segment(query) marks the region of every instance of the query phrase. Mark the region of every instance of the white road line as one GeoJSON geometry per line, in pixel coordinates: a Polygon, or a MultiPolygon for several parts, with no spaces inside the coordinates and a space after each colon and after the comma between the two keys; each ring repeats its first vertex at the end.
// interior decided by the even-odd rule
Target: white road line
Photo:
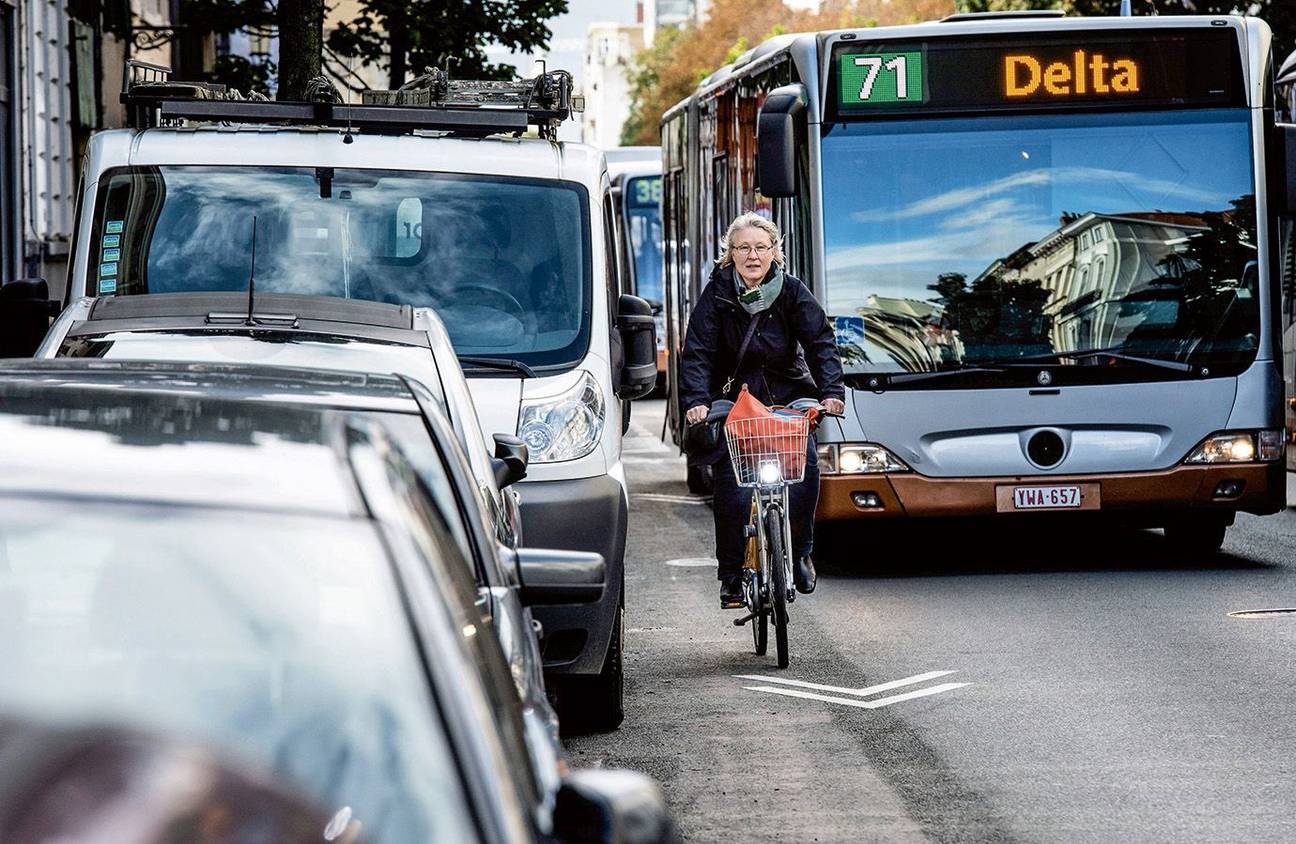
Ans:
{"type": "Polygon", "coordinates": [[[691,496],[651,493],[632,493],[631,498],[660,502],[693,505],[705,505],[710,502],[710,498],[704,498],[691,496]]]}
{"type": "Polygon", "coordinates": [[[918,690],[874,700],[862,700],[855,698],[846,698],[801,691],[795,689],[770,686],[744,686],[744,689],[749,690],[799,698],[816,700],[859,708],[870,709],[879,708],[903,701],[949,691],[969,685],[968,683],[945,683],[925,689],[918,690]]]}
{"type": "Polygon", "coordinates": [[[736,678],[766,682],[836,693],[863,697],[901,687],[924,682],[951,674],[956,672],[950,670],[938,670],[861,688],[838,687],[779,677],[756,675],[734,675],[736,678]]]}

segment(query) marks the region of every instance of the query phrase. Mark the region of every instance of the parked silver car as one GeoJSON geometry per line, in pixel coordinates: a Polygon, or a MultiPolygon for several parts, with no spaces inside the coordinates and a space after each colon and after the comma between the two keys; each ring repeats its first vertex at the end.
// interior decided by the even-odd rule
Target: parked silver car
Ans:
{"type": "MultiPolygon", "coordinates": [[[[256,380],[278,376],[243,367],[212,371],[200,366],[149,375],[94,361],[10,364],[0,377],[0,617],[0,710],[69,722],[109,718],[211,743],[292,784],[333,813],[345,812],[379,841],[612,840],[625,823],[652,833],[645,840],[675,840],[655,786],[635,775],[584,772],[568,777],[552,796],[538,777],[513,678],[495,635],[491,613],[461,547],[451,474],[415,465],[386,427],[392,417],[338,403],[295,400],[293,382],[278,377],[278,400],[256,380]]],[[[521,553],[511,573],[523,600],[591,600],[603,592],[603,566],[592,554],[536,564],[521,553]]]]}

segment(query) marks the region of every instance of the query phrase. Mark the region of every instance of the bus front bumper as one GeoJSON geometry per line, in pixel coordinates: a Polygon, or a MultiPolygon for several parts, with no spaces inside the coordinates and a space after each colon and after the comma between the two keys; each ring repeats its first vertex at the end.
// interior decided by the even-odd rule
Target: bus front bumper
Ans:
{"type": "Polygon", "coordinates": [[[912,473],[822,476],[816,519],[817,523],[872,519],[947,518],[1080,511],[1116,512],[1127,516],[1188,511],[1250,512],[1261,516],[1278,512],[1286,507],[1285,467],[1282,462],[1221,465],[1185,465],[1162,471],[1102,475],[993,477],[989,478],[935,478],[912,473]],[[1080,507],[1016,511],[1013,507],[1013,487],[1053,487],[1079,486],[1084,500],[1080,507]],[[1217,495],[1222,484],[1242,482],[1237,495],[1217,495]]]}

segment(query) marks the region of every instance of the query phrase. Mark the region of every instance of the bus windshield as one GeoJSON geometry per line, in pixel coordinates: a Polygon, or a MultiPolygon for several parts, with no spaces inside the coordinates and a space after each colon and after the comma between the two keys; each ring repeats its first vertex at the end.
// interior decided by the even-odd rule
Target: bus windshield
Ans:
{"type": "Polygon", "coordinates": [[[1231,109],[864,121],[833,125],[822,141],[827,310],[833,318],[847,373],[944,370],[1024,358],[1080,362],[1088,350],[1110,350],[1207,366],[1218,375],[1241,371],[1257,354],[1259,330],[1256,227],[1249,116],[1244,109],[1231,109]]]}
{"type": "Polygon", "coordinates": [[[152,166],[112,169],[100,181],[87,290],[92,295],[248,290],[254,223],[256,291],[323,295],[435,308],[460,355],[503,357],[535,366],[572,365],[588,348],[591,312],[591,265],[586,192],[574,183],[486,176],[318,167],[286,168],[260,167],[152,166]]]}
{"type": "Polygon", "coordinates": [[[625,199],[628,239],[633,261],[636,295],[660,305],[663,300],[663,261],[662,250],[663,234],[661,216],[662,177],[658,175],[631,178],[626,181],[625,199]]]}

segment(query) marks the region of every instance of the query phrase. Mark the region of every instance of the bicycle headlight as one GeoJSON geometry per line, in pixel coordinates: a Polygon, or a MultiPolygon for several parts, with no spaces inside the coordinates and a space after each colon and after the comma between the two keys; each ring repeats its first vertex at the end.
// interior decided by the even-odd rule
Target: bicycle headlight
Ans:
{"type": "Polygon", "coordinates": [[[1271,462],[1281,459],[1283,451],[1283,432],[1274,430],[1224,432],[1211,435],[1196,447],[1186,459],[1186,463],[1206,464],[1258,462],[1271,462]]]}
{"type": "Polygon", "coordinates": [[[762,461],[759,466],[759,479],[762,485],[775,485],[782,481],[782,474],[781,467],[778,461],[762,461]]]}
{"type": "Polygon", "coordinates": [[[592,452],[600,440],[605,422],[604,400],[596,382],[588,372],[583,374],[572,389],[558,396],[524,401],[521,406],[518,435],[527,445],[531,463],[551,463],[578,459],[592,452]]]}

